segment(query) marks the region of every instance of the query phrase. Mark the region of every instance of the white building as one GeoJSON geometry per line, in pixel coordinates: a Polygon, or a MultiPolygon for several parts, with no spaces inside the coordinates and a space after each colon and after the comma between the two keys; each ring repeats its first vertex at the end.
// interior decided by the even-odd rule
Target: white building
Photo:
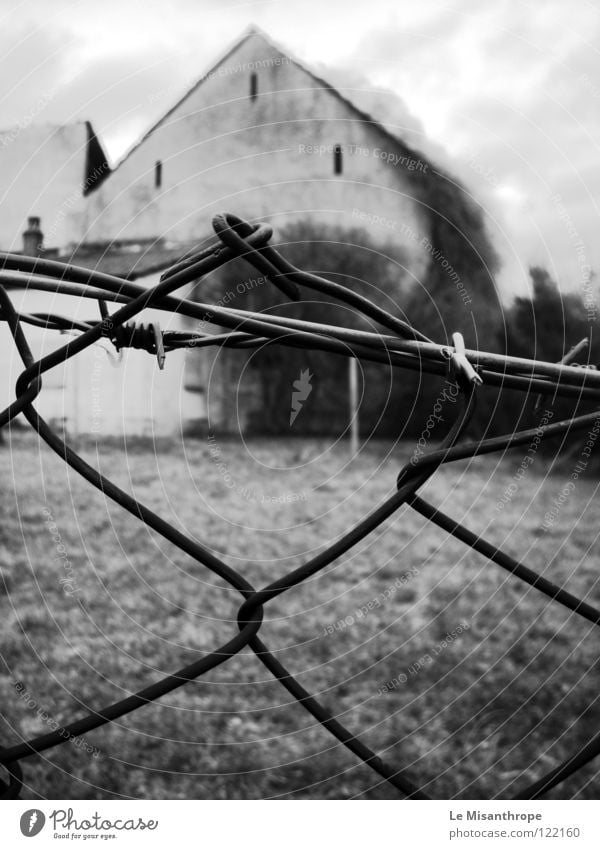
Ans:
{"type": "MultiPolygon", "coordinates": [[[[270,221],[277,232],[294,222],[307,221],[349,229],[362,228],[366,239],[384,246],[392,242],[404,265],[398,286],[435,281],[444,288],[444,303],[461,312],[461,325],[450,329],[464,329],[465,285],[462,278],[486,265],[480,250],[487,247],[481,212],[451,178],[260,32],[251,29],[149,130],[107,176],[103,152],[89,125],[82,125],[80,137],[70,128],[71,143],[57,153],[58,136],[38,146],[25,171],[21,165],[5,190],[12,227],[23,229],[27,215],[40,215],[47,245],[60,247],[72,262],[123,275],[134,269],[138,277],[148,276],[149,256],[158,254],[163,268],[192,244],[201,244],[209,234],[212,215],[228,210],[254,221],[270,221]],[[39,186],[45,180],[32,178],[55,167],[55,189],[38,196],[31,192],[13,199],[12,189],[19,174],[39,186]],[[68,189],[78,197],[67,211],[68,189]],[[56,157],[64,154],[64,164],[56,170],[56,157]]],[[[105,408],[100,424],[103,432],[176,432],[188,420],[197,421],[210,416],[213,426],[236,430],[239,415],[243,426],[254,400],[250,391],[230,404],[232,374],[227,364],[243,354],[234,351],[220,357],[216,368],[209,348],[189,353],[185,369],[183,353],[168,354],[165,374],[155,374],[155,361],[144,352],[126,351],[127,367],[108,378],[109,396],[123,398],[118,419],[105,408]]],[[[90,352],[87,364],[72,364],[57,382],[56,403],[48,402],[47,415],[66,420],[68,428],[86,431],[99,425],[90,394],[90,372],[96,364],[90,352]]],[[[486,282],[481,314],[494,311],[495,289],[492,279],[486,282]]],[[[4,248],[14,249],[16,235],[5,222],[0,238],[4,248]]],[[[0,155],[12,154],[10,144],[0,155]]]]}
{"type": "Polygon", "coordinates": [[[139,141],[88,198],[86,228],[80,239],[94,243],[155,238],[183,241],[203,238],[213,214],[226,210],[254,220],[269,220],[279,230],[291,221],[308,218],[337,226],[364,227],[378,243],[393,239],[407,249],[412,271],[423,271],[428,259],[405,225],[411,225],[416,235],[429,233],[428,214],[418,196],[418,184],[427,177],[428,164],[333,88],[270,41],[263,33],[252,30],[245,34],[139,141]]]}

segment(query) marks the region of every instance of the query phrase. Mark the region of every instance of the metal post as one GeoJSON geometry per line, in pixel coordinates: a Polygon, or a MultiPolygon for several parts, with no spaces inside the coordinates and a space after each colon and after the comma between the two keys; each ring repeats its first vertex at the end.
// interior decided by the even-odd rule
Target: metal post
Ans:
{"type": "Polygon", "coordinates": [[[358,379],[358,363],[355,357],[348,358],[349,368],[349,372],[348,376],[349,382],[349,409],[350,431],[350,448],[352,456],[357,455],[359,448],[359,402],[358,379]]]}

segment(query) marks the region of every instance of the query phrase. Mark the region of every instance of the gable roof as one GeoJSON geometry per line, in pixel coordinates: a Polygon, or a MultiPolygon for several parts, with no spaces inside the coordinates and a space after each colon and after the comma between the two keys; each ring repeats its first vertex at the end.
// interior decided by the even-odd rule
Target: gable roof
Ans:
{"type": "MultiPolygon", "coordinates": [[[[361,109],[329,82],[319,76],[289,52],[271,39],[266,33],[255,25],[250,25],[241,35],[201,77],[157,120],[142,135],[126,152],[111,170],[116,171],[163,123],[190,97],[194,94],[201,85],[213,77],[220,67],[226,62],[248,41],[254,37],[259,37],[270,47],[276,50],[294,66],[310,77],[319,87],[330,92],[334,96],[361,122],[369,124],[379,131],[391,143],[401,147],[404,156],[418,157],[423,163],[433,167],[427,158],[407,144],[403,139],[393,133],[370,114],[361,109]]],[[[100,186],[100,182],[89,189],[90,193],[100,186]]]]}

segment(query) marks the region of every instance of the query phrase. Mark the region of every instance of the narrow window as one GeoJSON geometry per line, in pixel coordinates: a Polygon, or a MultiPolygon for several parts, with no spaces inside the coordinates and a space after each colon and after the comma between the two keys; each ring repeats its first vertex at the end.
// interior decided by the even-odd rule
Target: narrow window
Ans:
{"type": "Polygon", "coordinates": [[[258,91],[258,78],[256,73],[253,71],[250,75],[250,98],[253,102],[256,99],[258,91]]]}
{"type": "Polygon", "coordinates": [[[342,174],[342,147],[339,143],[334,146],[334,173],[337,175],[342,174]]]}
{"type": "Polygon", "coordinates": [[[160,160],[155,162],[155,187],[160,188],[162,184],[162,163],[160,160]]]}

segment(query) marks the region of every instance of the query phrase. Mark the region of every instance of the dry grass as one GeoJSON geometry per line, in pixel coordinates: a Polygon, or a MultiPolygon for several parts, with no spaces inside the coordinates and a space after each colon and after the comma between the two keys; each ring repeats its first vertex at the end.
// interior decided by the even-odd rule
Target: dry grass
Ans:
{"type": "MultiPolygon", "coordinates": [[[[406,507],[341,561],[269,605],[262,637],[304,684],[391,763],[406,769],[436,798],[506,796],[568,756],[596,732],[599,724],[597,640],[590,626],[426,523],[406,507]],[[397,592],[359,618],[355,612],[412,570],[397,592]],[[439,641],[463,622],[469,627],[438,653],[439,641]],[[406,683],[382,695],[383,684],[402,673],[406,683]],[[356,621],[329,634],[326,628],[349,616],[356,621]]],[[[0,738],[6,745],[48,729],[14,689],[20,681],[37,704],[60,723],[106,704],[210,651],[234,633],[238,594],[81,481],[30,434],[19,433],[0,452],[3,517],[0,563],[4,577],[0,738]],[[68,557],[79,601],[63,592],[64,557],[68,557]],[[62,555],[45,524],[44,507],[51,511],[65,549],[62,555]]],[[[252,653],[246,652],[201,679],[85,739],[100,751],[97,758],[70,743],[26,761],[26,798],[266,798],[396,798],[398,794],[352,757],[276,684],[252,653]]],[[[259,587],[294,567],[338,536],[390,492],[410,447],[373,444],[351,462],[343,444],[256,442],[246,445],[219,443],[221,468],[205,443],[131,446],[126,455],[118,446],[82,446],[85,456],[186,532],[202,540],[259,587]],[[296,502],[271,500],[292,493],[301,496],[296,502]]],[[[501,511],[494,509],[522,459],[516,455],[501,462],[489,458],[442,469],[423,491],[434,503],[591,602],[599,604],[596,481],[580,481],[547,533],[539,526],[566,478],[547,477],[541,457],[528,471],[512,501],[501,511]]],[[[553,793],[561,798],[598,796],[597,764],[586,768],[553,793]]]]}

